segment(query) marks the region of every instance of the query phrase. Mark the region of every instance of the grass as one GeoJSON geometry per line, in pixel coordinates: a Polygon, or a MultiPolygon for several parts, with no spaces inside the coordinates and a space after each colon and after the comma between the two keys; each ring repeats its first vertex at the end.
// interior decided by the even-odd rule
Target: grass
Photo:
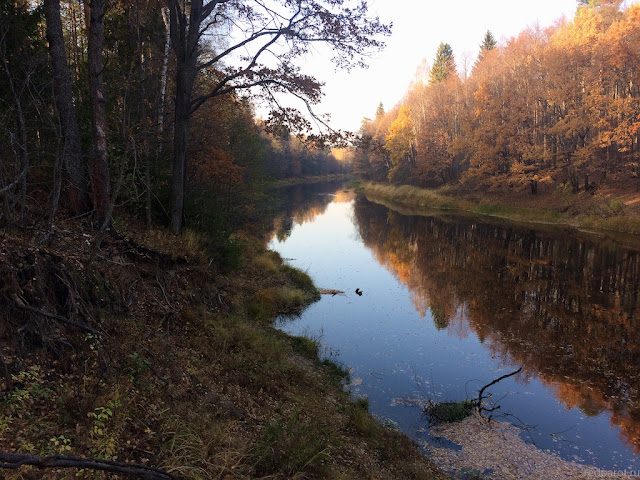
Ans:
{"type": "MultiPolygon", "coordinates": [[[[381,426],[369,413],[366,398],[352,402],[342,383],[349,371],[334,359],[319,359],[320,345],[318,339],[289,336],[271,326],[275,314],[300,310],[318,296],[309,275],[284,264],[280,256],[246,237],[237,236],[232,240],[243,248],[238,268],[229,275],[211,263],[206,240],[192,234],[176,237],[161,231],[122,232],[132,241],[110,240],[109,249],[127,251],[126,261],[110,262],[98,256],[91,268],[76,259],[89,254],[80,228],[74,225],[62,230],[78,234],[76,238],[56,238],[47,247],[51,264],[59,261],[59,273],[78,289],[75,301],[92,314],[92,326],[104,333],[99,340],[74,329],[57,331],[52,355],[38,344],[31,348],[23,336],[13,343],[7,329],[3,338],[3,357],[19,388],[0,400],[0,450],[28,452],[38,455],[60,453],[86,457],[96,455],[159,467],[181,478],[205,479],[302,478],[445,478],[405,436],[381,426]],[[111,297],[101,290],[108,284],[111,297]]],[[[7,263],[18,264],[29,240],[3,238],[2,251],[7,263]]],[[[109,478],[107,474],[69,469],[50,472],[56,479],[109,478]]],[[[29,467],[3,473],[7,479],[42,478],[42,472],[29,467]]],[[[45,277],[25,276],[45,293],[45,277]]],[[[47,299],[52,309],[56,310],[55,295],[47,299]]]]}
{"type": "Polygon", "coordinates": [[[432,425],[443,423],[450,423],[462,421],[473,413],[476,408],[476,403],[472,400],[466,399],[461,401],[438,402],[430,401],[423,409],[424,414],[432,425]]]}
{"type": "Polygon", "coordinates": [[[609,199],[607,195],[573,194],[561,188],[536,196],[517,194],[519,193],[486,194],[484,199],[481,192],[460,192],[449,188],[433,189],[425,189],[407,185],[397,186],[385,184],[365,183],[358,188],[372,201],[409,214],[417,214],[427,211],[450,211],[473,215],[487,216],[521,222],[532,223],[565,225],[580,229],[603,230],[634,234],[640,234],[640,218],[629,213],[626,204],[620,199],[609,199]]]}

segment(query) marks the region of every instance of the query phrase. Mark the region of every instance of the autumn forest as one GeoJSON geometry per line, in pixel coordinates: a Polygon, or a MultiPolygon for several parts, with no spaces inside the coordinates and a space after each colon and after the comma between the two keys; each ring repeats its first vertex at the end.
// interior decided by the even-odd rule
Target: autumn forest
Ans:
{"type": "Polygon", "coordinates": [[[0,4],[0,96],[2,104],[0,143],[0,194],[3,204],[1,222],[53,221],[60,207],[74,215],[89,215],[97,228],[110,225],[115,208],[146,219],[147,223],[170,224],[173,232],[207,223],[230,228],[255,220],[254,212],[268,179],[345,173],[349,168],[309,133],[310,123],[298,111],[281,103],[282,95],[289,95],[312,107],[319,99],[322,83],[300,71],[293,61],[319,41],[333,48],[337,67],[360,65],[363,55],[380,49],[390,27],[369,16],[365,5],[352,9],[344,2],[303,1],[294,6],[283,0],[267,7],[260,2],[143,2],[139,1],[93,2],[47,0],[43,3],[4,1],[0,4]],[[256,102],[271,105],[267,118],[258,118],[253,109],[256,102]],[[222,225],[235,218],[236,225],[222,225]]]}
{"type": "MultiPolygon", "coordinates": [[[[353,369],[334,355],[321,334],[285,332],[275,320],[301,320],[310,304],[334,309],[321,319],[337,320],[334,330],[369,331],[383,308],[391,308],[379,326],[398,328],[399,319],[421,317],[416,334],[378,334],[404,353],[437,355],[435,336],[461,328],[463,312],[492,373],[509,366],[493,356],[512,359],[525,381],[537,375],[558,389],[563,403],[590,416],[611,413],[611,424],[619,428],[623,454],[638,463],[639,380],[636,374],[640,256],[615,242],[561,238],[591,199],[596,219],[630,221],[617,231],[640,234],[640,4],[613,0],[578,0],[574,17],[544,28],[533,26],[506,40],[487,30],[472,58],[458,55],[445,40],[419,69],[402,100],[393,107],[371,97],[375,118],[364,118],[358,132],[336,131],[321,106],[326,84],[300,67],[321,52],[336,68],[352,72],[383,51],[393,31],[391,20],[374,16],[364,0],[0,0],[0,471],[8,478],[52,478],[108,478],[97,471],[148,479],[363,478],[450,478],[414,442],[375,411],[375,403],[349,389],[403,377],[397,372],[349,378],[353,369]],[[557,196],[574,199],[573,210],[527,208],[539,223],[546,212],[565,226],[561,234],[534,234],[532,225],[517,229],[467,218],[497,196],[516,207],[557,196]],[[383,207],[395,199],[371,191],[415,191],[442,200],[441,207],[421,204],[383,207]],[[459,211],[459,218],[410,216],[399,212],[417,206],[459,211]],[[276,249],[317,219],[321,220],[292,254],[276,249]],[[398,338],[416,340],[418,334],[434,334],[415,348],[398,348],[398,338]],[[613,184],[628,197],[602,194],[613,184]],[[319,281],[308,264],[328,269],[319,281]],[[409,295],[410,311],[396,309],[409,295]]],[[[374,334],[348,345],[351,354],[373,346],[374,334]]],[[[446,370],[444,383],[469,379],[446,370]]],[[[396,362],[379,348],[368,357],[396,362]]],[[[412,403],[413,413],[423,420],[425,404],[412,403]]],[[[482,390],[475,405],[482,413],[482,390]]]]}
{"type": "Polygon", "coordinates": [[[462,72],[449,44],[441,44],[430,67],[421,67],[403,101],[388,112],[380,105],[374,119],[365,119],[354,159],[354,173],[371,180],[428,187],[459,185],[472,190],[528,190],[534,194],[544,187],[564,186],[575,192],[596,189],[609,179],[638,178],[640,153],[640,6],[635,4],[622,12],[620,0],[580,1],[574,19],[548,28],[531,27],[503,44],[498,44],[491,32],[487,32],[474,63],[462,72]]]}
{"type": "Polygon", "coordinates": [[[223,224],[255,221],[269,180],[350,172],[371,181],[430,187],[456,185],[472,191],[526,190],[533,194],[561,185],[575,192],[596,189],[609,180],[636,178],[640,174],[638,134],[640,127],[640,5],[622,9],[620,0],[578,1],[575,18],[548,28],[532,27],[500,44],[488,30],[474,62],[462,68],[450,46],[442,42],[430,66],[422,65],[403,101],[386,112],[381,103],[374,118],[363,120],[361,131],[351,134],[333,131],[312,108],[320,100],[322,83],[301,71],[294,63],[316,41],[333,47],[337,67],[359,66],[367,53],[381,49],[391,27],[367,16],[366,6],[330,10],[320,2],[304,2],[304,9],[290,9],[284,1],[277,22],[271,9],[258,4],[243,8],[242,2],[210,2],[187,13],[179,2],[169,4],[122,1],[92,10],[81,3],[50,0],[41,5],[24,2],[3,2],[0,40],[2,116],[0,188],[4,222],[31,218],[53,219],[60,205],[77,216],[91,212],[96,225],[110,224],[114,208],[122,208],[151,222],[169,223],[175,233],[186,225],[223,224]],[[310,110],[302,113],[281,103],[282,94],[300,99],[310,110]],[[256,114],[256,105],[271,105],[268,119],[256,114]],[[320,134],[312,128],[308,112],[323,129],[320,134]],[[278,58],[261,64],[266,51],[278,58]],[[236,50],[253,46],[244,58],[236,50]],[[350,150],[332,150],[331,145],[350,146],[350,150]]]}

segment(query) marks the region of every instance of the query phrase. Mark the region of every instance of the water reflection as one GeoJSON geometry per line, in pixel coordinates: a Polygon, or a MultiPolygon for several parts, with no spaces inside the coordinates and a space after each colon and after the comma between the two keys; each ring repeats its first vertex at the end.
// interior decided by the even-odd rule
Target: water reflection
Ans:
{"type": "Polygon", "coordinates": [[[540,231],[529,228],[456,217],[404,215],[342,191],[338,186],[315,185],[309,189],[303,186],[287,189],[288,209],[277,217],[269,246],[311,274],[318,286],[343,290],[347,294],[328,297],[308,308],[300,319],[282,327],[290,333],[316,335],[353,370],[353,392],[369,398],[372,412],[391,420],[416,441],[429,443],[434,441],[422,416],[421,403],[426,397],[446,401],[473,396],[482,385],[523,365],[524,372],[491,388],[505,411],[516,416],[525,424],[538,426],[522,436],[568,459],[587,462],[605,468],[635,468],[640,464],[640,406],[638,373],[640,260],[638,252],[608,241],[561,230],[540,231]],[[363,297],[353,293],[357,286],[364,291],[363,297]]]}
{"type": "Polygon", "coordinates": [[[578,407],[588,416],[610,411],[612,423],[619,426],[624,442],[640,453],[640,385],[637,367],[640,359],[640,326],[637,306],[640,287],[640,254],[624,249],[613,242],[596,242],[566,234],[548,233],[458,218],[403,216],[359,197],[353,206],[362,241],[375,253],[377,260],[408,288],[416,310],[423,317],[429,310],[436,326],[462,337],[473,331],[494,356],[522,365],[529,376],[537,376],[552,387],[557,397],[567,408],[578,407]]]}
{"type": "Polygon", "coordinates": [[[267,241],[274,237],[281,241],[286,240],[290,235],[294,224],[302,224],[313,221],[317,216],[323,214],[330,203],[351,201],[354,197],[354,192],[341,190],[342,182],[337,182],[324,182],[313,184],[305,184],[293,185],[277,189],[276,194],[272,196],[275,200],[272,210],[274,211],[272,223],[273,229],[266,237],[267,241]]]}

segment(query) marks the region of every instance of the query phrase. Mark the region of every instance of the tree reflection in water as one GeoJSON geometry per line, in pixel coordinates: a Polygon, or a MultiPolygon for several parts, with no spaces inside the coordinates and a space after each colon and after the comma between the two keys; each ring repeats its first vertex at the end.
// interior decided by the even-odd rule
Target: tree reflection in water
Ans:
{"type": "Polygon", "coordinates": [[[471,219],[436,217],[404,216],[358,197],[354,209],[361,237],[382,264],[409,288],[416,309],[423,317],[428,308],[437,327],[462,336],[472,330],[494,355],[513,360],[524,367],[529,376],[536,375],[551,387],[567,408],[578,407],[588,416],[610,411],[612,422],[620,427],[625,442],[640,454],[640,384],[638,370],[640,362],[640,324],[637,306],[640,287],[640,253],[620,247],[613,241],[597,241],[560,232],[542,232],[511,225],[490,224],[471,219]]]}

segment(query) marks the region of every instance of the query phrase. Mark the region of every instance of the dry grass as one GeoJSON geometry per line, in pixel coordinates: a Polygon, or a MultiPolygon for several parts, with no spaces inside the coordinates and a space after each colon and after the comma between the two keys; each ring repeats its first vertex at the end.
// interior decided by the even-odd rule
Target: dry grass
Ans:
{"type": "Polygon", "coordinates": [[[530,223],[567,225],[582,229],[603,230],[634,234],[640,234],[640,202],[637,201],[639,196],[635,191],[629,191],[632,187],[615,183],[598,191],[573,193],[566,187],[550,187],[537,195],[532,195],[526,190],[492,191],[481,192],[464,190],[452,187],[437,189],[424,189],[407,185],[399,186],[365,183],[361,189],[369,199],[409,214],[416,214],[427,211],[450,211],[473,215],[480,215],[530,223]]]}
{"type": "MultiPolygon", "coordinates": [[[[3,355],[20,388],[0,399],[0,450],[41,454],[58,453],[102,457],[160,467],[182,478],[207,479],[342,478],[444,478],[407,438],[376,423],[361,405],[354,405],[341,387],[340,377],[346,373],[339,365],[319,361],[317,341],[291,338],[269,325],[270,315],[296,310],[319,296],[309,276],[282,263],[280,257],[246,238],[235,240],[245,245],[240,268],[226,275],[210,264],[206,240],[191,234],[176,238],[163,231],[127,231],[124,238],[109,238],[92,266],[80,261],[90,254],[80,228],[75,225],[66,229],[73,238],[59,236],[44,249],[29,245],[29,238],[11,238],[0,232],[1,283],[8,286],[9,276],[33,254],[38,262],[49,260],[61,276],[63,270],[77,290],[77,310],[91,314],[91,318],[78,318],[104,333],[100,338],[52,323],[43,324],[49,349],[19,333],[21,316],[4,317],[3,355]]],[[[74,470],[38,471],[27,469],[4,473],[6,478],[110,478],[107,474],[74,470]]],[[[59,292],[55,291],[40,306],[65,313],[59,292]]],[[[36,269],[27,276],[13,279],[25,291],[39,274],[36,269]]]]}

